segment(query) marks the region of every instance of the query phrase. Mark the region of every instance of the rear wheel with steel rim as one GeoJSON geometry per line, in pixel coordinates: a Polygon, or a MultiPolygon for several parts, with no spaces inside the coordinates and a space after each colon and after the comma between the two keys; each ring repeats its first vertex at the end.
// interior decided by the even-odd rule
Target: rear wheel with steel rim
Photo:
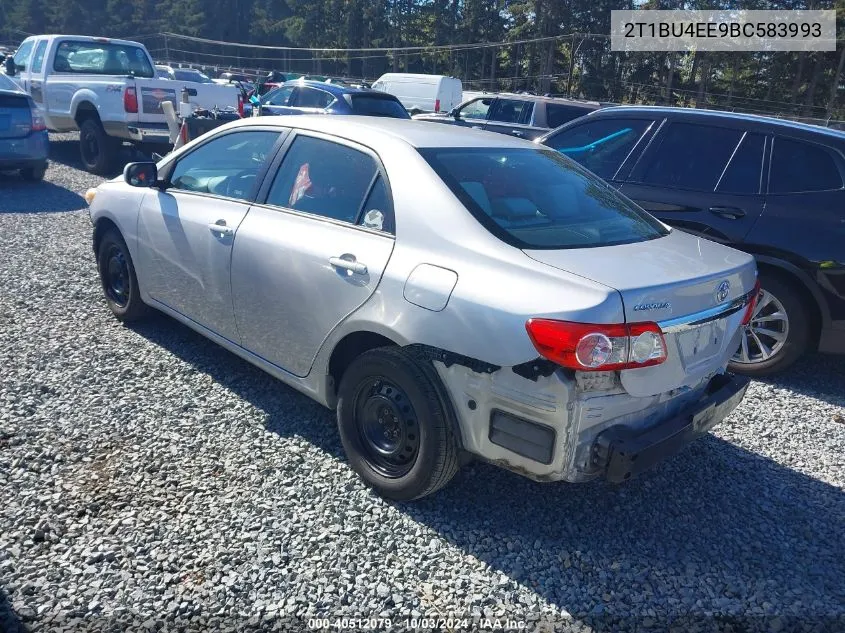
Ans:
{"type": "Polygon", "coordinates": [[[411,500],[431,494],[448,483],[457,471],[459,447],[454,432],[454,418],[448,398],[430,361],[419,359],[405,349],[388,347],[371,350],[354,359],[342,377],[338,393],[338,426],[342,442],[351,466],[368,485],[385,497],[398,500],[411,500]]]}
{"type": "Polygon", "coordinates": [[[108,136],[99,120],[95,118],[87,118],[80,127],[80,157],[85,168],[88,172],[100,175],[106,175],[119,166],[114,162],[119,143],[113,138],[108,136]]]}
{"type": "Polygon", "coordinates": [[[811,323],[811,314],[806,304],[807,298],[794,284],[778,276],[761,274],[761,288],[750,324],[744,327],[740,344],[732,359],[730,367],[732,371],[753,376],[766,376],[781,372],[796,361],[806,351],[810,341],[811,323]]]}
{"type": "Polygon", "coordinates": [[[130,254],[124,240],[117,232],[112,230],[107,232],[100,241],[98,252],[98,269],[103,290],[108,306],[116,317],[122,321],[133,321],[145,317],[149,309],[141,299],[137,278],[130,254]]]}

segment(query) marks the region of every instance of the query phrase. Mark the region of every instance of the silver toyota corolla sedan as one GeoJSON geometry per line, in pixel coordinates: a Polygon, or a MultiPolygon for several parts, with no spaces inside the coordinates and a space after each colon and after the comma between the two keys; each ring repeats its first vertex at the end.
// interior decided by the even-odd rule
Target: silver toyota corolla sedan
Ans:
{"type": "Polygon", "coordinates": [[[578,165],[550,149],[499,134],[422,122],[356,117],[297,116],[243,119],[217,128],[155,163],[130,163],[122,176],[88,192],[94,250],[108,306],[118,319],[133,322],[155,307],[337,412],[339,432],[350,463],[366,483],[388,498],[414,500],[446,485],[466,457],[477,457],[540,481],[626,480],[708,431],[739,405],[749,380],[724,372],[756,297],[756,269],[752,256],[665,226],[578,165]]]}

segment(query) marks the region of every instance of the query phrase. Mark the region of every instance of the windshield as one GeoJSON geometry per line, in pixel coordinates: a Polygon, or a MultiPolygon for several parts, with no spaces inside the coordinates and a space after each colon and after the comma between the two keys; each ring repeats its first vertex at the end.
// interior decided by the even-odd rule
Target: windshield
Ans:
{"type": "Polygon", "coordinates": [[[59,44],[54,61],[54,71],[68,73],[114,75],[130,75],[141,78],[154,78],[156,73],[144,49],[138,46],[95,41],[77,41],[65,40],[59,44]]]}
{"type": "Polygon", "coordinates": [[[390,98],[385,98],[379,95],[371,95],[351,94],[350,99],[353,113],[358,115],[375,116],[409,119],[411,118],[409,114],[398,100],[390,98]]]}
{"type": "Polygon", "coordinates": [[[426,160],[481,224],[504,241],[519,248],[532,249],[585,248],[646,241],[668,235],[668,230],[658,221],[590,172],[554,151],[546,148],[427,148],[418,150],[426,160]]]}

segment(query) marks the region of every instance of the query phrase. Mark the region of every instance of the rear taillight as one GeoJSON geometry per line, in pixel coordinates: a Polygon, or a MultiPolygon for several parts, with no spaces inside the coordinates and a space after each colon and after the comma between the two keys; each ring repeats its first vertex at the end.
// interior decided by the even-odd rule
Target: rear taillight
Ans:
{"type": "Polygon", "coordinates": [[[31,114],[31,121],[32,119],[31,128],[32,131],[43,131],[47,130],[45,120],[38,111],[32,109],[31,114]]]}
{"type": "Polygon", "coordinates": [[[564,367],[582,371],[601,371],[631,369],[656,365],[664,362],[667,357],[667,348],[662,331],[656,323],[649,322],[626,324],[590,324],[544,319],[530,319],[526,324],[526,329],[537,351],[545,358],[564,367]]]}
{"type": "Polygon", "coordinates": [[[440,100],[438,99],[436,99],[435,104],[435,112],[439,112],[440,110],[440,100]]]}
{"type": "Polygon", "coordinates": [[[757,305],[760,293],[761,287],[759,279],[757,279],[744,315],[742,322],[742,326],[748,325],[750,323],[757,305]]]}
{"type": "Polygon", "coordinates": [[[240,117],[243,118],[244,116],[244,101],[243,96],[239,94],[238,97],[238,112],[240,117]]]}
{"type": "Polygon", "coordinates": [[[127,87],[124,92],[123,99],[125,113],[138,113],[138,104],[136,88],[134,87],[127,87]]]}

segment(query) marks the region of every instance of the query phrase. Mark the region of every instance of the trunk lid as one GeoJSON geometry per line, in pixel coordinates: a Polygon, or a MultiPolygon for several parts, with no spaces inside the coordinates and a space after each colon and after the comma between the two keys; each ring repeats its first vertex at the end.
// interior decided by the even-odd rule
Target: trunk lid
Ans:
{"type": "Polygon", "coordinates": [[[28,95],[8,92],[0,92],[0,138],[22,138],[27,136],[31,133],[32,119],[30,101],[28,95]]]}
{"type": "Polygon", "coordinates": [[[669,358],[661,365],[621,372],[623,386],[633,395],[648,396],[696,383],[709,374],[723,369],[736,346],[744,310],[694,326],[684,323],[690,317],[708,311],[718,312],[753,289],[756,278],[756,268],[753,257],[737,250],[674,229],[670,234],[660,238],[636,243],[593,248],[553,250],[524,250],[525,254],[539,262],[592,280],[616,289],[622,297],[626,322],[655,321],[664,329],[669,358]]]}

